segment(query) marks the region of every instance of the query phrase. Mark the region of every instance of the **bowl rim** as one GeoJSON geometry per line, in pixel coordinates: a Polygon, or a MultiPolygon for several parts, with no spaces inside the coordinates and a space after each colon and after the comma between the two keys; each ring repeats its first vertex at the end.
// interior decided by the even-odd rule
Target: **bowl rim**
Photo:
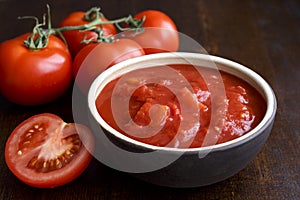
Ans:
{"type": "MultiPolygon", "coordinates": [[[[169,52],[165,53],[161,53],[146,55],[140,57],[132,58],[116,64],[103,72],[95,78],[90,87],[88,93],[88,108],[93,117],[100,125],[103,128],[116,137],[127,142],[146,149],[155,150],[177,152],[181,153],[186,152],[206,152],[219,151],[236,147],[249,141],[263,133],[263,131],[272,125],[275,117],[277,106],[276,96],[268,83],[258,74],[251,69],[234,61],[224,58],[212,55],[184,52],[169,52]],[[247,133],[235,139],[222,143],[209,146],[190,148],[161,147],[148,144],[130,138],[119,132],[106,123],[104,119],[100,115],[97,110],[95,102],[98,95],[106,84],[112,80],[127,72],[136,69],[128,69],[126,68],[132,65],[136,65],[140,63],[152,61],[156,59],[175,59],[179,57],[182,58],[201,60],[212,62],[225,66],[236,71],[238,71],[245,75],[261,87],[267,106],[265,114],[263,118],[257,126],[247,133]],[[115,72],[122,70],[116,76],[115,72]],[[103,84],[103,80],[107,82],[103,84]],[[103,86],[99,89],[102,84],[103,86]]],[[[177,63],[168,63],[172,65],[177,63]]],[[[245,81],[252,85],[252,84],[247,81],[245,81]]],[[[231,73],[229,72],[225,70],[225,72],[231,73]]],[[[240,78],[237,74],[236,76],[240,78]]]]}

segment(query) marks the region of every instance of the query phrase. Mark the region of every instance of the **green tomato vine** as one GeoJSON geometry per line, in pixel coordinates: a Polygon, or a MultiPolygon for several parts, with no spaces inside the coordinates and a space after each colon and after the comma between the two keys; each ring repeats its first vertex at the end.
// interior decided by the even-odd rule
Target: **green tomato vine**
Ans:
{"type": "Polygon", "coordinates": [[[51,22],[51,18],[50,7],[47,3],[47,14],[44,14],[42,23],[40,23],[37,17],[33,16],[29,16],[19,17],[19,19],[35,19],[35,25],[31,33],[28,37],[24,42],[24,45],[31,50],[39,50],[47,47],[50,34],[51,35],[58,35],[67,44],[61,32],[73,30],[84,31],[92,31],[97,33],[97,38],[86,38],[81,42],[87,44],[87,43],[96,42],[98,43],[103,42],[113,42],[115,39],[114,35],[104,36],[103,31],[99,26],[107,24],[113,24],[120,32],[125,31],[136,31],[137,34],[143,31],[143,23],[145,20],[145,16],[141,20],[135,19],[130,15],[126,17],[121,18],[107,21],[101,20],[105,17],[98,7],[94,7],[87,11],[84,15],[84,20],[90,22],[84,25],[76,26],[66,26],[57,28],[53,28],[51,22]],[[45,28],[43,27],[48,26],[45,28]]]}

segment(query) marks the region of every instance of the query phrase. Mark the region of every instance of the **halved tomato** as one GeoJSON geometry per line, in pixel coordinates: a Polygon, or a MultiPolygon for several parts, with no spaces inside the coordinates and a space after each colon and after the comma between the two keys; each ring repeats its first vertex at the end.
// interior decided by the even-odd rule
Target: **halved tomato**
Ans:
{"type": "Polygon", "coordinates": [[[92,158],[92,153],[94,146],[94,139],[92,134],[87,127],[79,124],[71,123],[66,123],[59,117],[53,114],[45,113],[30,117],[15,128],[14,130],[7,140],[5,151],[5,160],[9,168],[16,177],[28,185],[41,188],[51,188],[63,185],[77,178],[86,168],[89,164],[92,158]]]}

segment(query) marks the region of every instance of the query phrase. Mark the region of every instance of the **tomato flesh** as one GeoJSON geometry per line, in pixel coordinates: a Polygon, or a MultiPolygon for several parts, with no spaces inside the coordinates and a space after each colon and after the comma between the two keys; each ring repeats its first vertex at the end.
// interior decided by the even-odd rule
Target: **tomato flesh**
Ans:
{"type": "Polygon", "coordinates": [[[5,158],[7,165],[15,176],[28,185],[41,188],[51,188],[63,185],[77,178],[86,168],[91,161],[94,142],[92,135],[88,128],[82,125],[71,123],[66,123],[56,115],[46,113],[31,117],[18,125],[7,140],[5,152],[5,158]]]}

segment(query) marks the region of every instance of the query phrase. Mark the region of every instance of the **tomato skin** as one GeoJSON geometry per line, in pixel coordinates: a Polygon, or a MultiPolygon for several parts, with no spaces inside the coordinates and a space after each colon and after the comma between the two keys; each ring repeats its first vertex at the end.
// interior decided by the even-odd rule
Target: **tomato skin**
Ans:
{"type": "Polygon", "coordinates": [[[17,178],[23,182],[31,186],[41,188],[52,188],[64,185],[77,178],[88,166],[92,158],[91,152],[93,151],[94,145],[94,140],[92,135],[88,128],[82,125],[72,123],[68,124],[64,122],[61,118],[53,114],[47,113],[46,113],[33,116],[24,121],[17,126],[7,140],[5,150],[5,160],[8,167],[17,178]],[[80,135],[80,139],[84,145],[80,149],[65,166],[48,172],[37,172],[35,168],[29,168],[31,159],[35,156],[40,156],[46,160],[53,158],[53,155],[58,155],[59,150],[66,147],[67,143],[62,139],[73,136],[78,133],[80,135]],[[32,130],[37,123],[43,130],[37,133],[32,131],[31,139],[25,135],[32,130]],[[30,144],[25,144],[24,140],[30,140],[30,144]],[[62,141],[59,143],[55,142],[57,141],[62,141]]]}
{"type": "Polygon", "coordinates": [[[34,51],[27,48],[23,45],[23,41],[28,37],[28,33],[6,41],[0,44],[0,91],[2,95],[10,101],[17,104],[29,106],[43,104],[50,102],[58,98],[66,91],[70,84],[72,79],[72,62],[70,53],[63,42],[55,36],[51,35],[49,38],[48,46],[43,49],[34,51]]]}
{"type": "MultiPolygon", "coordinates": [[[[90,31],[85,31],[72,30],[68,31],[64,31],[63,34],[68,44],[68,47],[70,51],[73,58],[74,58],[79,51],[84,47],[87,45],[85,44],[81,44],[79,43],[85,39],[83,38],[89,39],[97,36],[98,35],[94,32],[90,31]]],[[[59,26],[61,27],[68,26],[78,26],[90,23],[89,21],[85,21],[83,17],[84,17],[85,12],[79,11],[78,12],[74,12],[69,15],[63,20],[59,26]]],[[[107,24],[103,25],[97,27],[101,27],[104,33],[104,36],[113,35],[117,33],[116,29],[113,24],[107,24]]],[[[102,17],[101,19],[104,21],[108,21],[107,19],[102,17]]]]}
{"type": "Polygon", "coordinates": [[[179,37],[176,25],[172,19],[164,13],[160,11],[156,10],[146,10],[139,13],[134,16],[135,19],[141,19],[144,15],[146,18],[143,24],[144,29],[145,28],[144,32],[136,36],[132,39],[139,43],[144,49],[145,53],[148,54],[158,53],[165,52],[174,52],[178,50],[179,46],[179,37]]]}
{"type": "Polygon", "coordinates": [[[119,39],[111,43],[106,43],[90,44],[82,49],[76,56],[73,63],[73,74],[76,78],[75,81],[79,86],[80,89],[85,93],[87,92],[90,85],[95,78],[101,73],[108,68],[118,63],[126,60],[132,58],[140,56],[145,55],[143,48],[139,44],[132,40],[123,38],[124,39],[119,39]]]}

